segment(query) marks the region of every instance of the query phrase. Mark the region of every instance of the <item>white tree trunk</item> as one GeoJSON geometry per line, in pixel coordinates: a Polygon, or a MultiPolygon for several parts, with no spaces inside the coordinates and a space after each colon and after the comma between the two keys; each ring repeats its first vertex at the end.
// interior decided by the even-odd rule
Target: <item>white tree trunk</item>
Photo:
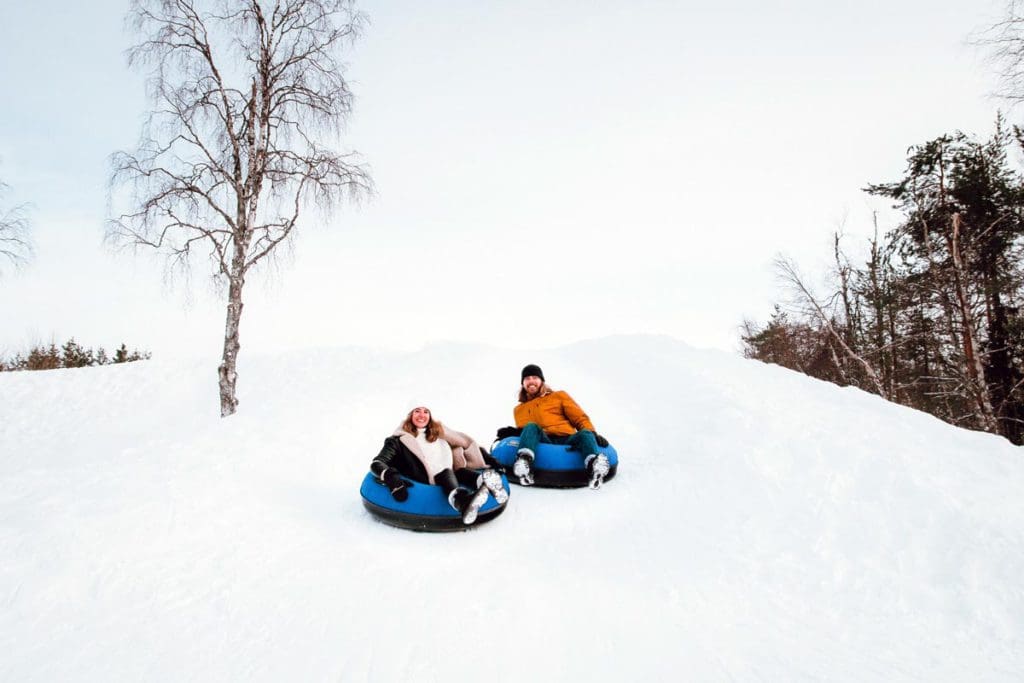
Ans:
{"type": "Polygon", "coordinates": [[[243,260],[242,254],[236,254],[232,267],[229,287],[222,362],[218,369],[221,416],[225,417],[235,414],[238,404],[236,392],[237,376],[237,359],[240,347],[239,329],[243,306],[242,299],[242,291],[244,283],[243,260]]]}

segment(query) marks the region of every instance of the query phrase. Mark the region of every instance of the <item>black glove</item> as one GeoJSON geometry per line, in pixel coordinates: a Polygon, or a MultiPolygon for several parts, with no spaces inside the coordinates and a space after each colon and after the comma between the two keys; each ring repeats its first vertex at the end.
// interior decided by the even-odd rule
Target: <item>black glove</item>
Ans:
{"type": "Polygon", "coordinates": [[[382,479],[388,488],[393,498],[399,502],[405,502],[408,498],[408,488],[410,484],[405,480],[393,469],[389,469],[384,472],[382,479]]]}
{"type": "Polygon", "coordinates": [[[509,437],[520,436],[522,432],[522,430],[518,428],[510,426],[506,426],[498,429],[497,432],[497,439],[504,439],[509,437]]]}
{"type": "Polygon", "coordinates": [[[599,434],[595,433],[595,439],[598,446],[604,448],[608,447],[610,444],[606,438],[599,434]]]}

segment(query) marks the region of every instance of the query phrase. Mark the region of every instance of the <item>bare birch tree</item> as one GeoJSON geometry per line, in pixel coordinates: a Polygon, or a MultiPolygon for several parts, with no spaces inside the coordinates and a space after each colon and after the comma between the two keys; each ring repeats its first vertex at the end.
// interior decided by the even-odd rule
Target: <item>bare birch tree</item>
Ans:
{"type": "Polygon", "coordinates": [[[356,38],[364,21],[350,0],[135,0],[128,16],[142,40],[129,50],[129,65],[147,70],[152,106],[138,149],[113,155],[112,203],[127,202],[127,209],[108,223],[108,240],[115,245],[154,248],[166,256],[170,267],[188,269],[199,259],[207,258],[215,279],[228,291],[222,360],[218,370],[221,416],[232,415],[237,407],[236,385],[244,286],[250,270],[273,255],[276,248],[289,239],[312,204],[325,210],[346,196],[355,197],[369,191],[371,181],[355,155],[330,149],[351,110],[352,96],[342,70],[339,52],[356,38]]]}
{"type": "Polygon", "coordinates": [[[975,34],[971,42],[986,50],[989,62],[993,65],[998,81],[998,95],[1011,102],[1017,103],[1024,100],[1024,0],[1007,0],[1004,18],[1000,21],[975,34]]]}
{"type": "MultiPolygon", "coordinates": [[[[832,317],[826,309],[833,304],[820,302],[807,287],[796,266],[789,258],[777,256],[774,263],[779,276],[801,304],[805,313],[815,318],[847,358],[858,366],[871,383],[877,394],[888,400],[889,394],[872,364],[850,346],[845,338],[836,328],[832,317]]],[[[840,362],[833,349],[835,363],[840,372],[843,372],[840,362]]]]}
{"type": "MultiPolygon", "coordinates": [[[[17,267],[25,263],[30,257],[32,253],[32,245],[29,235],[29,223],[26,213],[26,206],[21,204],[7,209],[0,203],[0,262],[5,262],[9,265],[17,267]]],[[[9,188],[5,183],[0,182],[0,200],[9,188]]]]}

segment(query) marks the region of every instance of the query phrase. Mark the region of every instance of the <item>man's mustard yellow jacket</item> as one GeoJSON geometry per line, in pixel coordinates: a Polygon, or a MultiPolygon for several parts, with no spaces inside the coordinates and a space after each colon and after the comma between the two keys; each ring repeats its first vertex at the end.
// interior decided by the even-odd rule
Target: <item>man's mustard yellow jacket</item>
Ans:
{"type": "Polygon", "coordinates": [[[552,391],[545,386],[537,398],[519,404],[513,409],[516,427],[521,428],[531,421],[535,423],[547,434],[559,436],[569,436],[582,429],[595,430],[588,416],[572,398],[564,391],[552,391]]]}

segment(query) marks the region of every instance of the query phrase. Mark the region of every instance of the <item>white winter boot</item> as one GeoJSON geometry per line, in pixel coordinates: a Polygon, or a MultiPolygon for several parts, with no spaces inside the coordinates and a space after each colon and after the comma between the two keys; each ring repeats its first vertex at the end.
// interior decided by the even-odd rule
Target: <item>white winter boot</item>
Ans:
{"type": "Polygon", "coordinates": [[[589,487],[595,490],[600,488],[610,470],[610,462],[606,455],[602,454],[592,454],[586,458],[585,465],[590,478],[589,487]]]}
{"type": "Polygon", "coordinates": [[[533,452],[527,448],[520,448],[517,453],[517,458],[513,466],[513,474],[519,479],[519,483],[524,486],[531,486],[534,482],[534,478],[532,472],[532,466],[535,456],[533,452]]]}
{"type": "Polygon", "coordinates": [[[475,493],[463,488],[458,488],[451,491],[448,497],[448,501],[451,506],[461,514],[464,525],[471,525],[476,521],[480,508],[485,504],[489,495],[486,486],[475,492],[475,493]]]}
{"type": "Polygon", "coordinates": [[[503,504],[508,501],[509,495],[503,485],[501,475],[493,469],[487,468],[479,476],[477,482],[478,487],[482,486],[489,490],[498,504],[503,504]]]}

